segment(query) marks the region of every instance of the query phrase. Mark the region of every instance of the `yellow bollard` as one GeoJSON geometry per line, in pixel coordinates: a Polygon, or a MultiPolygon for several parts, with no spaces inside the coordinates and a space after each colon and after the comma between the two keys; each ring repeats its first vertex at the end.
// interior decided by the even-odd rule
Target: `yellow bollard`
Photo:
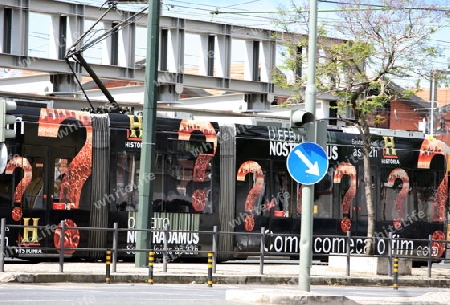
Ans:
{"type": "Polygon", "coordinates": [[[209,252],[208,255],[208,279],[207,284],[208,282],[208,287],[212,287],[212,270],[213,264],[212,266],[213,258],[213,253],[209,252]]]}
{"type": "Polygon", "coordinates": [[[110,273],[111,255],[111,250],[107,249],[109,250],[106,250],[106,260],[105,258],[106,264],[106,277],[105,279],[107,284],[111,283],[110,282],[110,273]]]}
{"type": "Polygon", "coordinates": [[[154,252],[149,252],[148,260],[149,274],[149,278],[146,283],[153,284],[153,276],[154,258],[154,252]]]}
{"type": "Polygon", "coordinates": [[[399,259],[396,257],[394,257],[393,260],[393,288],[396,290],[398,290],[398,273],[399,259]]]}

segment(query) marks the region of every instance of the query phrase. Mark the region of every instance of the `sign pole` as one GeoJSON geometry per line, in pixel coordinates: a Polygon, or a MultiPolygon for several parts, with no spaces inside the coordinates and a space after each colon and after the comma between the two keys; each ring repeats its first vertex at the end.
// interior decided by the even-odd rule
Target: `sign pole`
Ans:
{"type": "Polygon", "coordinates": [[[159,25],[160,1],[149,1],[148,19],[147,40],[147,51],[145,77],[145,92],[143,112],[143,130],[140,167],[139,180],[139,201],[138,210],[136,214],[136,228],[142,231],[136,231],[136,249],[142,251],[137,251],[135,255],[135,267],[145,267],[147,264],[147,254],[152,242],[152,233],[149,231],[153,214],[153,208],[152,203],[153,199],[153,184],[154,166],[156,113],[158,94],[158,75],[159,25]]]}
{"type": "MultiPolygon", "coordinates": [[[[309,185],[302,185],[302,204],[301,227],[300,235],[299,288],[302,291],[310,292],[310,271],[312,263],[312,248],[313,214],[314,184],[309,185]]],[[[306,96],[305,106],[305,110],[311,113],[315,116],[316,87],[315,82],[316,54],[317,32],[317,0],[310,0],[310,6],[309,19],[310,27],[308,46],[308,72],[307,83],[305,92],[306,96]]],[[[311,132],[314,136],[313,142],[316,142],[315,131],[316,126],[313,124],[311,132]]]]}
{"type": "Polygon", "coordinates": [[[323,147],[316,143],[305,141],[294,147],[288,155],[286,161],[287,168],[291,177],[300,184],[302,184],[302,204],[300,250],[300,264],[299,285],[301,290],[309,291],[310,281],[310,270],[312,262],[312,233],[313,215],[312,207],[314,191],[314,184],[322,180],[327,173],[329,164],[327,154],[323,147]]]}

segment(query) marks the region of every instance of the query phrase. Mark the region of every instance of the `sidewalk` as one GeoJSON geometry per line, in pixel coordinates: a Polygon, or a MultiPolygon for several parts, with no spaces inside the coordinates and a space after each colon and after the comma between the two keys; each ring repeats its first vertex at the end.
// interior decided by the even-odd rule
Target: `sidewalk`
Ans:
{"type": "MultiPolygon", "coordinates": [[[[95,282],[100,283],[105,282],[106,270],[106,263],[64,263],[62,272],[60,272],[60,265],[56,262],[34,264],[30,263],[5,262],[4,267],[4,272],[0,274],[0,281],[25,282],[95,282]]],[[[286,262],[266,261],[261,276],[259,262],[233,261],[228,263],[221,263],[216,265],[216,271],[213,275],[213,282],[219,284],[244,284],[248,283],[257,284],[297,284],[299,271],[298,261],[286,262]]],[[[323,265],[313,265],[311,269],[311,285],[357,285],[392,286],[393,277],[351,271],[350,276],[346,276],[346,270],[333,268],[323,265]]],[[[168,263],[166,273],[162,263],[155,263],[153,273],[154,283],[193,283],[191,282],[203,283],[207,281],[208,269],[207,263],[202,264],[168,263]]],[[[411,276],[399,276],[399,286],[434,287],[450,287],[450,269],[447,265],[433,264],[430,279],[427,275],[427,268],[413,268],[411,276]]],[[[149,268],[135,267],[134,263],[127,263],[117,262],[115,271],[110,264],[111,281],[116,283],[145,282],[149,275],[149,268]]]]}
{"type": "MultiPolygon", "coordinates": [[[[294,293],[281,293],[275,286],[281,284],[298,285],[299,268],[298,261],[286,262],[267,261],[264,267],[262,276],[260,272],[260,266],[258,262],[234,261],[216,265],[216,271],[213,275],[213,284],[259,284],[264,285],[273,284],[275,289],[265,292],[240,289],[229,296],[231,301],[240,298],[248,302],[259,302],[263,301],[267,304],[279,304],[281,298],[296,300],[303,296],[319,298],[317,295],[294,293]],[[262,301],[264,295],[268,296],[262,301]]],[[[60,266],[57,262],[33,264],[7,262],[4,266],[4,272],[0,274],[0,282],[21,283],[44,283],[65,282],[88,283],[105,283],[106,273],[106,263],[64,263],[62,272],[60,272],[60,266]]],[[[325,265],[313,265],[311,269],[311,285],[339,285],[392,287],[393,277],[353,272],[350,276],[346,276],[346,270],[332,268],[325,265]]],[[[202,264],[168,263],[166,272],[162,263],[155,263],[153,273],[153,284],[203,284],[207,283],[208,268],[207,263],[202,264]]],[[[450,268],[446,265],[434,264],[430,279],[427,275],[427,268],[413,268],[412,275],[408,276],[399,276],[398,288],[409,286],[418,287],[435,287],[450,288],[450,268]]],[[[133,263],[122,263],[118,262],[115,271],[110,264],[111,283],[145,283],[149,277],[149,269],[136,267],[133,263]]],[[[428,296],[425,301],[416,300],[412,301],[411,298],[397,298],[391,302],[385,298],[375,300],[361,299],[356,303],[350,299],[343,303],[342,296],[334,299],[338,304],[450,304],[450,292],[443,292],[428,296]],[[427,303],[430,299],[432,303],[427,303]]]]}

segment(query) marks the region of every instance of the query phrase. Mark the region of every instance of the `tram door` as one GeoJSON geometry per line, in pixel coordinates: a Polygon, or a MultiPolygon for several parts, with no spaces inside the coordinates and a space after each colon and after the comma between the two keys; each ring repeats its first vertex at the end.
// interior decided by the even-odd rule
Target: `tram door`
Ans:
{"type": "Polygon", "coordinates": [[[346,233],[350,230],[354,236],[358,230],[358,225],[359,212],[360,205],[356,202],[365,202],[365,200],[361,200],[361,185],[358,181],[357,177],[359,177],[361,168],[347,162],[345,162],[338,165],[335,169],[333,175],[333,197],[334,215],[339,221],[339,229],[340,233],[346,233]]]}
{"type": "MultiPolygon", "coordinates": [[[[367,236],[368,220],[368,214],[367,201],[365,189],[365,184],[357,180],[357,186],[355,198],[351,210],[352,210],[351,214],[353,227],[352,228],[352,234],[358,236],[367,236]]],[[[381,173],[379,171],[377,167],[371,167],[371,179],[370,183],[372,191],[372,204],[375,214],[377,209],[377,204],[380,199],[380,193],[382,189],[381,173]]],[[[363,177],[364,169],[362,165],[358,167],[358,177],[363,177]]]]}
{"type": "Polygon", "coordinates": [[[48,247],[48,238],[42,235],[43,230],[26,226],[45,226],[48,222],[48,214],[47,210],[50,188],[48,181],[48,146],[24,145],[21,155],[16,157],[15,168],[13,175],[13,189],[15,189],[15,199],[14,208],[12,212],[12,217],[15,223],[25,226],[17,232],[18,254],[26,254],[37,253],[29,249],[25,249],[25,247],[48,247]]]}
{"type": "Polygon", "coordinates": [[[297,190],[297,184],[291,177],[289,173],[286,169],[285,162],[276,161],[272,161],[270,165],[270,171],[267,177],[267,189],[265,198],[266,202],[265,207],[266,212],[264,214],[269,215],[270,219],[268,227],[272,232],[285,233],[299,232],[298,221],[292,222],[292,217],[296,217],[297,221],[297,202],[296,198],[297,190]],[[298,226],[293,228],[293,223],[298,226]]]}
{"type": "MultiPolygon", "coordinates": [[[[22,201],[23,225],[43,226],[57,224],[64,215],[59,215],[60,211],[67,210],[66,206],[62,207],[60,200],[60,190],[62,179],[68,172],[68,167],[76,152],[74,148],[64,147],[55,147],[32,145],[24,145],[22,154],[24,158],[29,165],[24,167],[31,168],[31,179],[25,179],[25,181],[30,180],[25,189],[22,201]]],[[[39,246],[52,246],[52,232],[42,230],[25,230],[21,236],[25,242],[33,240],[34,242],[38,241],[39,246]],[[26,232],[32,232],[32,236],[29,234],[26,232]]],[[[24,172],[24,177],[29,174],[24,172]]]]}

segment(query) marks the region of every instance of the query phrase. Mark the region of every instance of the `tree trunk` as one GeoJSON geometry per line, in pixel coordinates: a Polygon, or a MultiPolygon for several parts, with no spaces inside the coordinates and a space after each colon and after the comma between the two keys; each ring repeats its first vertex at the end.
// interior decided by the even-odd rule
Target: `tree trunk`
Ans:
{"type": "Polygon", "coordinates": [[[367,125],[364,125],[363,130],[363,141],[364,145],[363,149],[364,153],[363,156],[364,176],[363,181],[366,200],[368,217],[367,238],[365,246],[365,252],[368,256],[374,254],[374,242],[373,238],[375,231],[375,213],[373,204],[372,189],[372,178],[370,162],[371,140],[369,128],[367,125]]]}

